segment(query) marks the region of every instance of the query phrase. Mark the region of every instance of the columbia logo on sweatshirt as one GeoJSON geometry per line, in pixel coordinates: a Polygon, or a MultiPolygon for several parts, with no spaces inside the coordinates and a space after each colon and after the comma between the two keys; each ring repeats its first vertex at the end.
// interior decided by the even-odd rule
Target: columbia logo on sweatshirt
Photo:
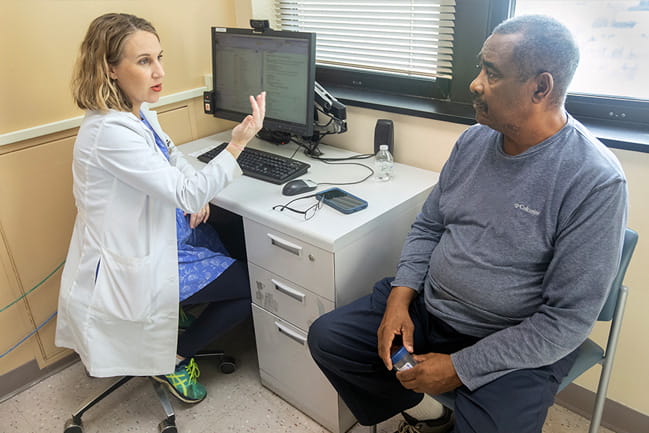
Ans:
{"type": "Polygon", "coordinates": [[[532,215],[536,216],[540,214],[540,211],[535,210],[530,208],[526,205],[521,203],[515,203],[514,206],[514,208],[519,209],[523,211],[532,215]]]}

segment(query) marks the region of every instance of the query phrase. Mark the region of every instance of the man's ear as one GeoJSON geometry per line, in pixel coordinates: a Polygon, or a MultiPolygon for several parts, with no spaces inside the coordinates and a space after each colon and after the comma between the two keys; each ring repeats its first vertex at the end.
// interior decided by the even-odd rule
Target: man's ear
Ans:
{"type": "Polygon", "coordinates": [[[548,98],[553,89],[554,85],[552,74],[548,72],[544,72],[537,75],[534,79],[534,86],[535,84],[534,92],[532,98],[533,102],[539,103],[548,98]]]}

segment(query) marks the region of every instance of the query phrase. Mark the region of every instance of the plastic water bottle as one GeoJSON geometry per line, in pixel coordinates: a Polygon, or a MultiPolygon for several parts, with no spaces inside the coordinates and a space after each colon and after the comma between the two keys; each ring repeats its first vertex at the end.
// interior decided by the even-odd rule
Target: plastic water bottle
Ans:
{"type": "Polygon", "coordinates": [[[391,179],[393,169],[394,161],[392,156],[388,149],[388,145],[380,145],[379,150],[375,157],[375,179],[381,181],[387,181],[391,179]]]}

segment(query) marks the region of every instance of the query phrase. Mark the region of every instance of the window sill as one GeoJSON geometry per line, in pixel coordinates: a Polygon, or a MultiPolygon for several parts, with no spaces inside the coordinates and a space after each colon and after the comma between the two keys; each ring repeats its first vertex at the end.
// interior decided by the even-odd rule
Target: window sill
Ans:
{"type": "MultiPolygon", "coordinates": [[[[472,105],[446,101],[426,99],[412,96],[398,95],[327,84],[325,88],[342,103],[348,105],[401,114],[462,124],[471,125],[475,123],[472,105]]],[[[607,146],[612,148],[649,153],[649,126],[618,123],[603,120],[588,118],[578,118],[587,128],[607,146]]]]}
{"type": "Polygon", "coordinates": [[[578,118],[586,127],[608,147],[618,149],[649,153],[649,127],[641,125],[627,125],[620,123],[616,123],[604,120],[584,118],[578,118]]]}
{"type": "Polygon", "coordinates": [[[385,93],[372,90],[345,87],[326,84],[326,89],[342,103],[348,105],[413,116],[470,125],[475,123],[472,105],[412,96],[385,93]]]}

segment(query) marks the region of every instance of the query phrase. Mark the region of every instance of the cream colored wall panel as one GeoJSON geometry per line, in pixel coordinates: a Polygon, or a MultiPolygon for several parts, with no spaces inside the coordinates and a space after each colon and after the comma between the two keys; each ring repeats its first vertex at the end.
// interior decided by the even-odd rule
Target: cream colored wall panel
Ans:
{"type": "Polygon", "coordinates": [[[190,110],[186,104],[172,108],[168,108],[166,107],[158,110],[158,119],[165,133],[170,136],[174,143],[179,144],[187,142],[192,140],[194,136],[193,126],[191,121],[190,110]]]}
{"type": "MultiPolygon", "coordinates": [[[[72,192],[71,160],[74,137],[68,137],[5,154],[0,157],[0,195],[3,205],[0,209],[0,222],[3,228],[8,251],[17,274],[18,283],[24,292],[37,285],[65,259],[75,214],[72,192]]],[[[56,310],[60,275],[60,270],[27,297],[27,303],[34,324],[40,324],[56,310]]],[[[42,361],[47,361],[49,357],[60,355],[61,350],[53,346],[53,321],[39,332],[39,339],[42,361]]]]}
{"type": "MultiPolygon", "coordinates": [[[[21,300],[0,313],[0,354],[3,354],[29,333],[33,327],[25,306],[25,300],[21,300]]],[[[4,308],[21,296],[22,292],[18,286],[2,235],[2,229],[0,225],[0,309],[4,308]]],[[[28,362],[34,358],[34,351],[32,347],[32,339],[25,342],[0,359],[0,376],[28,362]]]]}
{"type": "Polygon", "coordinates": [[[202,103],[202,98],[196,98],[185,102],[156,108],[155,110],[158,114],[159,121],[163,129],[173,140],[176,145],[180,145],[190,141],[216,133],[234,127],[237,123],[216,118],[203,112],[202,103]]]}
{"type": "MultiPolygon", "coordinates": [[[[60,285],[60,279],[62,270],[58,270],[52,277],[29,296],[27,304],[32,314],[31,314],[37,326],[42,324],[46,320],[56,311],[58,302],[58,296],[60,285]]],[[[38,344],[37,350],[35,350],[37,360],[41,369],[71,352],[66,349],[54,346],[56,323],[56,316],[44,325],[38,332],[38,338],[33,342],[38,344]]]]}
{"type": "Polygon", "coordinates": [[[192,121],[194,122],[195,126],[196,135],[194,139],[205,137],[234,127],[237,123],[226,120],[218,119],[211,115],[205,114],[203,110],[203,103],[202,98],[198,98],[191,101],[190,102],[189,106],[192,111],[192,121]]]}

